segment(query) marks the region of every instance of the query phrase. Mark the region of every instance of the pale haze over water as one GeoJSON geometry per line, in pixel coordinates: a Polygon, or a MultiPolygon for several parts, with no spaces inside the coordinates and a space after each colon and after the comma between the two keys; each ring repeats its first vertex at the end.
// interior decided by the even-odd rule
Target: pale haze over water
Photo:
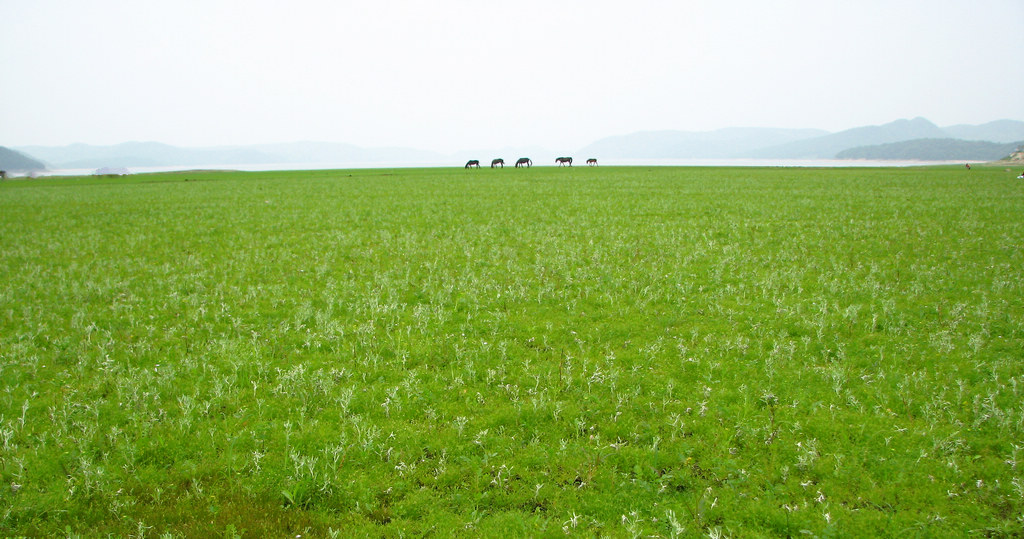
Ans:
{"type": "Polygon", "coordinates": [[[371,146],[403,146],[445,153],[482,148],[529,147],[575,150],[603,137],[645,130],[699,131],[738,126],[838,130],[921,116],[941,126],[983,123],[1003,118],[1024,120],[1024,4],[1021,0],[895,1],[670,2],[652,1],[399,2],[255,1],[93,2],[0,0],[0,93],[0,146],[126,143],[152,141],[192,147],[316,140],[371,146]]]}
{"type": "MultiPolygon", "coordinates": [[[[110,169],[79,168],[75,169],[57,169],[31,172],[31,177],[54,176],[84,176],[110,174],[136,174],[217,170],[244,171],[295,171],[372,168],[422,168],[459,166],[459,162],[437,161],[410,163],[398,165],[386,165],[379,162],[353,163],[296,163],[229,165],[217,164],[194,166],[119,167],[110,169]]],[[[959,164],[963,161],[872,160],[806,159],[602,159],[602,166],[691,167],[802,167],[814,168],[887,167],[910,167],[926,165],[959,164]]],[[[557,165],[548,163],[534,163],[540,167],[557,167],[557,165]]],[[[580,161],[577,166],[585,165],[580,161]]]]}

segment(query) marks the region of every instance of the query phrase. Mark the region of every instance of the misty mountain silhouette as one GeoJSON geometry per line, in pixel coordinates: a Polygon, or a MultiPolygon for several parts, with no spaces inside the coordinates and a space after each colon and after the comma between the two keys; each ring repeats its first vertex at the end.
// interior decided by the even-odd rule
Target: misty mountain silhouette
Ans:
{"type": "MultiPolygon", "coordinates": [[[[703,132],[677,131],[648,131],[602,138],[578,150],[575,154],[581,157],[616,158],[701,158],[834,159],[838,156],[861,155],[850,151],[857,148],[920,140],[943,141],[942,148],[954,148],[949,139],[1006,143],[1024,141],[1024,121],[1000,120],[980,125],[959,125],[941,128],[924,118],[899,120],[878,126],[864,126],[833,133],[816,129],[752,128],[729,128],[703,132]]],[[[447,154],[407,148],[366,148],[343,143],[309,142],[201,148],[184,148],[153,142],[132,142],[110,146],[74,145],[56,147],[42,146],[25,146],[16,149],[57,169],[115,167],[196,167],[217,165],[302,164],[368,164],[397,165],[464,161],[469,152],[463,151],[447,154]]],[[[512,155],[498,150],[480,150],[472,153],[471,158],[512,155]]],[[[918,142],[913,147],[920,149],[940,143],[918,142]]],[[[930,156],[939,150],[934,147],[924,152],[930,156]]]]}

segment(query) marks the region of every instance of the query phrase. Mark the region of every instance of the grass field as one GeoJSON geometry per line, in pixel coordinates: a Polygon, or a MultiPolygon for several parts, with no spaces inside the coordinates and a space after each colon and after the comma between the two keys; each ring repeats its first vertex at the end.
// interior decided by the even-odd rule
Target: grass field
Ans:
{"type": "Polygon", "coordinates": [[[844,169],[539,167],[527,170],[420,169],[245,173],[218,172],[1,182],[0,192],[0,524],[2,535],[181,537],[503,536],[864,537],[1021,536],[1024,522],[1024,183],[1000,168],[844,169]]]}

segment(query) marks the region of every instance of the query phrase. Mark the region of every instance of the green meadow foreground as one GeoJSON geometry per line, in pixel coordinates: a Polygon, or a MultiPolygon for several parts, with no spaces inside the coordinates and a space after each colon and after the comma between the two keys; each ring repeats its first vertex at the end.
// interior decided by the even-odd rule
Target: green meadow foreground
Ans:
{"type": "Polygon", "coordinates": [[[0,192],[0,527],[3,535],[180,537],[509,536],[999,536],[1024,534],[1024,184],[1002,168],[818,169],[539,167],[527,170],[448,169],[176,174],[2,182],[0,192]]]}

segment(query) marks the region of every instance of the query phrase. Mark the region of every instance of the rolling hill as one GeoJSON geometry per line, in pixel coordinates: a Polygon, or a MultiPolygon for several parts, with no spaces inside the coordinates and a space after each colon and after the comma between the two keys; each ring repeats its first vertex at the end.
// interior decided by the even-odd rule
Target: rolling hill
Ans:
{"type": "Polygon", "coordinates": [[[742,128],[727,128],[708,132],[666,131],[647,131],[601,139],[579,150],[579,155],[619,158],[734,158],[750,151],[826,135],[827,131],[811,129],[742,128]]]}
{"type": "Polygon", "coordinates": [[[1002,159],[1011,154],[1022,142],[1002,143],[983,141],[969,141],[946,138],[940,139],[919,139],[878,145],[864,146],[848,149],[838,153],[835,158],[842,159],[940,161],[946,160],[991,161],[1002,159]]]}
{"type": "Polygon", "coordinates": [[[819,159],[831,159],[844,150],[861,146],[873,145],[917,139],[932,138],[941,138],[946,135],[938,126],[923,118],[916,118],[911,120],[899,120],[879,126],[866,126],[808,139],[748,152],[743,156],[756,158],[819,159]]]}
{"type": "Polygon", "coordinates": [[[21,173],[45,170],[46,168],[45,164],[22,153],[5,147],[0,146],[0,169],[9,173],[21,173]]]}
{"type": "Polygon", "coordinates": [[[435,153],[405,148],[363,148],[349,144],[314,142],[297,142],[293,143],[203,148],[183,148],[155,142],[130,142],[111,146],[97,146],[81,144],[54,147],[44,146],[26,146],[19,149],[49,163],[53,168],[64,169],[114,167],[147,167],[276,164],[288,163],[303,164],[385,163],[390,164],[428,160],[436,157],[435,153]]]}
{"type": "MultiPolygon", "coordinates": [[[[669,130],[640,132],[603,138],[581,148],[575,154],[578,158],[671,159],[715,158],[720,159],[868,159],[983,160],[1003,150],[1002,145],[1024,140],[1024,121],[1000,120],[979,125],[958,125],[942,128],[923,118],[899,120],[878,126],[864,126],[833,133],[816,129],[758,128],[730,128],[701,132],[669,130]]],[[[413,165],[431,163],[461,163],[470,158],[477,159],[495,156],[529,155],[536,158],[545,153],[536,147],[520,147],[516,149],[464,151],[446,154],[409,148],[366,148],[344,143],[306,142],[201,148],[183,148],[155,142],[132,142],[110,146],[73,145],[65,146],[25,146],[16,149],[56,169],[92,169],[106,167],[187,167],[277,164],[316,165],[413,165]]],[[[42,163],[20,166],[39,169],[42,163]]],[[[18,170],[13,164],[7,170],[18,170]]]]}
{"type": "Polygon", "coordinates": [[[604,138],[581,149],[580,154],[609,157],[636,158],[749,158],[772,159],[836,159],[844,152],[858,148],[913,141],[933,141],[915,143],[916,153],[923,155],[924,146],[934,145],[926,154],[940,160],[961,159],[967,145],[952,153],[943,153],[955,146],[948,143],[933,142],[952,139],[1004,143],[1024,140],[1024,121],[1001,120],[980,125],[960,125],[942,128],[923,118],[899,120],[878,126],[864,126],[833,133],[818,130],[737,128],[705,132],[663,131],[650,131],[604,138]]]}

